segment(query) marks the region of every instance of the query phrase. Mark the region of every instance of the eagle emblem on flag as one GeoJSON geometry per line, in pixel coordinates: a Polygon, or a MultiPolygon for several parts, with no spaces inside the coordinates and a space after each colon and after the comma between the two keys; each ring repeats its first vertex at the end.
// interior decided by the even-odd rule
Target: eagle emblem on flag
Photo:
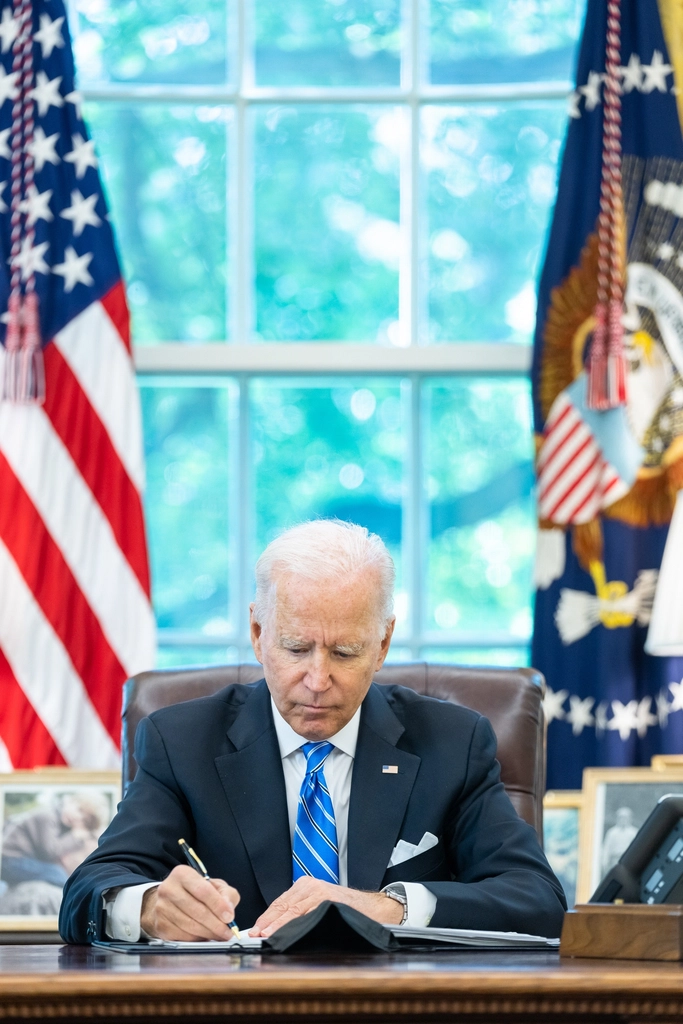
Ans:
{"type": "MultiPolygon", "coordinates": [[[[683,164],[676,161],[644,161],[626,157],[623,166],[624,209],[632,212],[634,223],[623,227],[622,236],[632,238],[625,270],[626,282],[621,320],[626,368],[626,404],[601,412],[586,407],[585,347],[594,326],[597,237],[590,238],[579,265],[551,295],[541,372],[541,399],[547,414],[537,457],[539,519],[544,529],[571,527],[576,533],[575,542],[595,583],[595,596],[589,601],[566,589],[559,602],[556,621],[564,643],[571,643],[600,621],[609,628],[649,622],[658,571],[643,571],[630,592],[622,581],[606,581],[596,521],[603,515],[639,527],[671,523],[677,492],[683,487],[683,220],[683,164]]],[[[538,567],[548,580],[560,576],[563,565],[538,567]]],[[[552,560],[553,548],[542,537],[538,557],[552,560]]]]}
{"type": "Polygon", "coordinates": [[[538,534],[532,663],[547,677],[546,715],[550,723],[548,778],[550,787],[579,788],[582,766],[648,764],[652,754],[683,749],[683,505],[683,49],[679,0],[632,3],[628,0],[591,0],[587,7],[554,214],[541,278],[532,372],[536,442],[538,534]]]}

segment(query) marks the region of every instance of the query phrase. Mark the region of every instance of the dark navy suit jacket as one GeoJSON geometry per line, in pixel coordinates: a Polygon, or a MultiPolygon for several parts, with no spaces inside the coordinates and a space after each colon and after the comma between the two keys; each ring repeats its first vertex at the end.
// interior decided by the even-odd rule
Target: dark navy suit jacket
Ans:
{"type": "MultiPolygon", "coordinates": [[[[348,826],[348,885],[373,892],[392,881],[420,881],[438,897],[432,926],[522,931],[558,937],[566,904],[561,887],[543,855],[534,830],[517,816],[500,782],[495,737],[488,721],[472,710],[419,695],[406,687],[372,685],[363,704],[352,778],[348,826]],[[439,837],[439,845],[391,869],[386,868],[399,838],[416,845],[427,830],[439,837]],[[398,774],[381,772],[386,764],[398,765],[398,774]]],[[[250,926],[269,904],[292,885],[292,858],[283,771],[266,682],[228,686],[215,695],[161,709],[140,723],[136,738],[138,772],[97,850],[72,874],[65,887],[59,925],[63,939],[79,944],[104,935],[102,893],[109,888],[163,880],[182,859],[177,841],[182,836],[197,850],[211,876],[224,878],[242,894],[236,917],[239,927],[250,926]]]]}

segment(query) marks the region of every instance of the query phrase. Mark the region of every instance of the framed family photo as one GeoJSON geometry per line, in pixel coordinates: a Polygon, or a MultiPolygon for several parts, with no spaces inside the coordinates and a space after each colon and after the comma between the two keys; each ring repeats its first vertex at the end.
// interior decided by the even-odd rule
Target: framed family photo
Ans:
{"type": "Polygon", "coordinates": [[[543,825],[544,850],[551,867],[562,884],[569,908],[573,907],[576,901],[576,895],[583,796],[582,791],[548,791],[544,796],[543,825]]]}
{"type": "Polygon", "coordinates": [[[584,798],[576,900],[578,904],[587,902],[604,876],[616,864],[662,796],[669,794],[683,795],[683,766],[658,770],[647,768],[587,768],[583,774],[583,794],[584,798]]]}
{"type": "Polygon", "coordinates": [[[118,772],[84,772],[67,769],[47,769],[0,774],[0,931],[55,931],[64,883],[71,873],[97,845],[98,838],[113,818],[120,797],[121,779],[118,772]]]}

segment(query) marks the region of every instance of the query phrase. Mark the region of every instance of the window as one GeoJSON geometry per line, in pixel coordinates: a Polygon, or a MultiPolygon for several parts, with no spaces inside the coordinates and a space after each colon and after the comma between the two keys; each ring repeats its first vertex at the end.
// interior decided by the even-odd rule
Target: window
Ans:
{"type": "Polygon", "coordinates": [[[397,627],[392,657],[526,664],[531,624],[531,570],[534,542],[532,447],[528,370],[535,311],[535,285],[549,220],[584,0],[202,0],[73,1],[70,16],[85,114],[97,144],[128,286],[143,407],[148,480],[146,502],[161,665],[251,660],[247,616],[255,558],[280,528],[320,514],[353,519],[382,534],[397,563],[397,627]]]}

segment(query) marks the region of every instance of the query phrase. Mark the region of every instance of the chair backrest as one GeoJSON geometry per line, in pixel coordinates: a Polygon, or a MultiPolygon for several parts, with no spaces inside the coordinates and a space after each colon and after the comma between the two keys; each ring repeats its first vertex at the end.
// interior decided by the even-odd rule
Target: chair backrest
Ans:
{"type": "MultiPolygon", "coordinates": [[[[545,684],[542,674],[532,669],[477,668],[416,662],[384,666],[375,678],[379,684],[400,684],[423,694],[472,708],[489,718],[497,737],[501,777],[506,790],[519,815],[536,829],[542,841],[542,802],[545,789],[546,731],[542,705],[545,684]]],[[[126,682],[124,692],[122,740],[124,792],[138,769],[133,755],[135,733],[140,720],[159,708],[198,697],[210,695],[232,683],[250,683],[263,677],[261,665],[244,665],[143,672],[126,682]]]]}

